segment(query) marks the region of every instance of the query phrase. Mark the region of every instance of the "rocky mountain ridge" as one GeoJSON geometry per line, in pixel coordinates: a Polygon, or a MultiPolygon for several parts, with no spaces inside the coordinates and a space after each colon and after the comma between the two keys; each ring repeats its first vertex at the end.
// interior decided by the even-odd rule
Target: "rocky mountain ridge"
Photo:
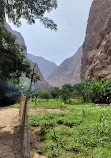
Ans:
{"type": "Polygon", "coordinates": [[[111,72],[110,74],[111,66],[111,0],[94,0],[91,7],[89,16],[87,28],[85,41],[83,45],[83,55],[82,62],[81,77],[83,78],[87,78],[92,77],[90,78],[104,77],[102,78],[107,79],[111,78],[111,72]]]}
{"type": "MultiPolygon", "coordinates": [[[[38,67],[37,65],[37,73],[39,77],[40,75],[40,80],[42,81],[38,81],[38,82],[34,84],[33,82],[33,87],[35,88],[38,87],[36,88],[41,89],[50,90],[52,87],[47,83],[49,82],[45,81],[43,76],[42,73],[41,73],[39,68],[38,67]]],[[[22,37],[21,33],[18,32],[13,30],[12,29],[9,24],[5,22],[5,28],[10,32],[17,37],[17,42],[21,45],[25,45],[25,42],[23,36],[22,37]]],[[[35,63],[32,61],[28,59],[27,50],[26,50],[23,52],[25,56],[27,61],[30,62],[31,66],[32,69],[35,63]]],[[[30,79],[26,78],[25,76],[24,79],[29,83],[30,83],[30,79]]]]}
{"type": "Polygon", "coordinates": [[[32,54],[28,54],[28,58],[35,63],[37,63],[40,70],[45,80],[46,79],[47,79],[52,72],[58,67],[55,63],[47,60],[42,57],[33,55],[32,54]]]}
{"type": "Polygon", "coordinates": [[[50,85],[55,86],[61,87],[63,85],[67,83],[67,84],[71,84],[78,83],[81,81],[80,77],[81,67],[82,51],[82,47],[80,47],[74,56],[73,56],[69,58],[68,58],[62,62],[63,63],[59,65],[61,66],[57,66],[59,67],[49,76],[47,80],[50,85]]]}

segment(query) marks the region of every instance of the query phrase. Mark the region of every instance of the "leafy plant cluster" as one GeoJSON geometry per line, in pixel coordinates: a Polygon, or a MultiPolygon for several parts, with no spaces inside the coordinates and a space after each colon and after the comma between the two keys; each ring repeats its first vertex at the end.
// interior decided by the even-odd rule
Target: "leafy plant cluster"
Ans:
{"type": "Polygon", "coordinates": [[[2,26],[0,33],[0,39],[1,43],[0,48],[0,74],[1,74],[7,79],[11,79],[9,80],[15,81],[19,79],[21,77],[22,73],[26,74],[27,77],[30,77],[31,70],[30,65],[30,63],[26,61],[25,62],[25,57],[22,52],[23,52],[25,48],[24,46],[20,46],[16,41],[16,37],[9,32],[4,28],[2,26]]]}
{"type": "Polygon", "coordinates": [[[35,23],[35,19],[41,20],[39,21],[43,23],[42,24],[47,28],[50,28],[52,30],[57,30],[57,25],[53,22],[54,21],[50,19],[46,17],[45,18],[45,13],[48,12],[52,11],[52,10],[57,8],[57,0],[30,0],[32,1],[28,0],[10,0],[12,1],[7,0],[7,1],[2,0],[0,1],[4,2],[5,13],[7,14],[9,19],[12,20],[12,21],[15,25],[20,26],[21,24],[21,18],[26,20],[29,24],[33,24],[35,23]]]}
{"type": "Polygon", "coordinates": [[[111,114],[111,108],[100,108],[89,107],[85,109],[85,116],[84,118],[83,113],[81,106],[79,106],[81,109],[75,109],[75,107],[73,112],[61,113],[47,113],[44,115],[31,115],[29,118],[31,126],[34,126],[36,129],[39,125],[41,127],[40,131],[41,135],[41,141],[43,141],[45,145],[45,151],[46,151],[49,158],[59,157],[61,158],[65,158],[69,156],[72,158],[75,157],[79,158],[84,157],[88,158],[91,157],[99,158],[104,157],[111,157],[110,144],[111,146],[111,117],[110,112],[111,114]]]}
{"type": "MultiPolygon", "coordinates": [[[[5,18],[7,14],[8,19],[10,19],[15,25],[20,26],[21,24],[20,18],[21,19],[22,18],[26,20],[29,24],[35,23],[35,19],[39,19],[43,24],[46,28],[50,28],[52,30],[57,30],[57,25],[51,20],[44,16],[45,13],[57,8],[57,1],[55,0],[48,0],[50,1],[44,0],[45,1],[39,0],[31,0],[33,1],[27,0],[5,0],[0,0],[0,79],[2,79],[1,75],[5,81],[4,83],[8,82],[9,80],[15,84],[16,82],[16,84],[20,81],[19,79],[22,75],[24,73],[26,77],[33,79],[34,83],[35,82],[40,79],[39,76],[38,77],[35,71],[32,78],[32,72],[29,61],[27,62],[25,57],[23,54],[24,49],[26,49],[25,46],[22,46],[17,43],[16,37],[6,30],[4,25],[5,23],[5,18]]],[[[2,87],[0,87],[1,91],[1,93],[5,91],[7,90],[2,91],[2,87]]],[[[8,86],[6,85],[3,87],[5,88],[8,86]]]]}
{"type": "Polygon", "coordinates": [[[74,114],[70,114],[70,115],[69,117],[69,113],[57,113],[59,114],[52,113],[48,113],[42,117],[40,116],[42,115],[31,116],[30,122],[31,120],[31,125],[36,126],[41,125],[45,126],[44,125],[48,126],[47,125],[52,127],[52,125],[54,125],[56,123],[60,124],[63,125],[61,124],[71,127],[81,124],[82,120],[82,119],[81,115],[80,118],[77,120],[78,117],[74,114]]]}
{"type": "Polygon", "coordinates": [[[101,78],[102,79],[97,80],[87,79],[84,80],[80,83],[78,83],[72,86],[73,85],[67,84],[63,85],[61,89],[57,87],[56,87],[52,90],[50,92],[42,91],[37,91],[35,94],[35,96],[44,99],[51,99],[49,98],[55,99],[60,98],[65,102],[63,103],[73,104],[77,104],[83,102],[90,102],[104,104],[110,104],[111,102],[111,79],[105,81],[105,80],[101,78]],[[77,100],[77,102],[73,102],[76,100],[77,100]]]}
{"type": "Polygon", "coordinates": [[[96,103],[109,104],[110,104],[111,100],[111,79],[110,79],[106,81],[102,79],[98,80],[99,81],[88,79],[85,80],[81,83],[82,87],[81,93],[83,97],[84,101],[84,102],[89,101],[96,103]]]}
{"type": "Polygon", "coordinates": [[[35,92],[35,96],[36,98],[47,99],[51,99],[51,96],[49,92],[44,90],[39,90],[35,92]]]}
{"type": "Polygon", "coordinates": [[[70,98],[80,98],[84,101],[82,102],[89,102],[105,104],[110,104],[111,100],[111,79],[105,81],[102,77],[101,79],[96,80],[88,79],[83,80],[81,83],[78,83],[72,86],[68,87],[68,85],[64,85],[61,90],[62,91],[62,95],[61,96],[64,101],[67,102],[68,99],[70,104],[70,98]]]}
{"type": "Polygon", "coordinates": [[[36,104],[35,103],[31,101],[30,103],[29,101],[28,107],[33,108],[42,107],[55,109],[60,108],[66,108],[67,107],[66,103],[65,105],[61,99],[52,100],[54,99],[48,99],[50,100],[44,99],[37,99],[36,104]]]}
{"type": "Polygon", "coordinates": [[[0,105],[4,106],[8,105],[12,104],[11,105],[16,103],[17,101],[18,95],[19,97],[19,92],[18,87],[13,85],[11,82],[7,81],[6,80],[2,78],[2,80],[0,77],[0,105]]]}
{"type": "Polygon", "coordinates": [[[38,90],[31,95],[32,98],[37,101],[38,97],[40,99],[48,99],[46,100],[53,99],[61,99],[64,101],[62,102],[73,104],[80,102],[81,104],[81,100],[80,95],[77,95],[73,96],[73,92],[74,90],[73,86],[72,86],[69,84],[65,84],[61,89],[58,87],[54,87],[52,90],[48,91],[42,90],[38,90]],[[76,102],[73,101],[75,101],[76,99],[76,102]],[[73,99],[74,97],[74,100],[73,99]]]}

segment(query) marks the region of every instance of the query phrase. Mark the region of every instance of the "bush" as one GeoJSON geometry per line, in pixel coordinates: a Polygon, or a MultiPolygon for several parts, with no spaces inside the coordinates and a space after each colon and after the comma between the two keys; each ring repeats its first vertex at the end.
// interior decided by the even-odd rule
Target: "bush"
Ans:
{"type": "Polygon", "coordinates": [[[29,86],[27,82],[26,82],[21,76],[20,81],[18,85],[19,90],[22,90],[23,94],[26,95],[29,89],[29,86]]]}
{"type": "Polygon", "coordinates": [[[51,97],[50,93],[44,90],[39,90],[37,91],[36,91],[35,95],[37,98],[46,99],[50,99],[51,97]]]}
{"type": "Polygon", "coordinates": [[[86,101],[90,101],[90,100],[95,103],[109,104],[111,101],[111,79],[110,79],[106,81],[105,81],[102,79],[98,81],[92,80],[84,80],[82,83],[82,94],[85,102],[86,101]]]}
{"type": "Polygon", "coordinates": [[[62,86],[61,93],[61,97],[65,103],[68,103],[70,98],[71,98],[71,95],[73,91],[73,87],[69,84],[66,84],[62,86]]]}
{"type": "Polygon", "coordinates": [[[77,97],[81,97],[82,93],[81,95],[82,89],[82,84],[81,83],[77,83],[73,85],[73,88],[72,97],[76,98],[75,97],[79,98],[77,97]]]}
{"type": "Polygon", "coordinates": [[[18,88],[6,80],[0,77],[0,105],[3,106],[11,105],[16,103],[19,96],[19,93],[18,88]]]}
{"type": "Polygon", "coordinates": [[[53,90],[50,91],[50,93],[53,99],[59,98],[60,94],[60,90],[59,87],[54,87],[53,90]]]}

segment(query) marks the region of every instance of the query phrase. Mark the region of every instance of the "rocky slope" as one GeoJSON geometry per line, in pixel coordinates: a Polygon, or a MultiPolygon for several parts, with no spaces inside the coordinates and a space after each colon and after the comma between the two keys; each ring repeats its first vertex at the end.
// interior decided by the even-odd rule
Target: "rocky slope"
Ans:
{"type": "Polygon", "coordinates": [[[54,86],[58,86],[60,87],[66,83],[71,84],[77,83],[80,82],[81,79],[80,78],[81,61],[82,56],[82,47],[78,49],[77,53],[73,56],[69,58],[64,61],[63,62],[48,78],[48,81],[50,85],[54,86]]]}
{"type": "Polygon", "coordinates": [[[111,0],[94,0],[91,7],[89,16],[87,29],[85,41],[83,45],[83,57],[82,62],[81,77],[84,78],[93,77],[91,78],[102,77],[105,79],[111,78],[111,72],[110,74],[111,66],[111,0]]]}
{"type": "Polygon", "coordinates": [[[57,68],[57,65],[54,63],[47,60],[42,57],[31,55],[33,54],[28,54],[28,58],[34,62],[37,63],[41,72],[44,77],[44,79],[47,79],[52,72],[57,68]]]}
{"type": "MultiPolygon", "coordinates": [[[[47,83],[49,82],[45,81],[43,76],[42,73],[41,73],[39,68],[37,66],[37,73],[40,77],[41,81],[36,82],[38,83],[33,84],[33,87],[37,87],[39,89],[43,89],[47,90],[51,89],[51,86],[47,83]]],[[[5,28],[10,32],[17,37],[17,42],[21,45],[25,45],[25,42],[23,36],[21,35],[22,34],[16,31],[12,30],[8,23],[5,23],[5,28]]],[[[23,52],[26,58],[26,60],[30,62],[31,66],[32,69],[34,65],[34,62],[28,59],[27,52],[27,50],[26,50],[23,52]]],[[[25,80],[29,83],[30,83],[30,80],[29,79],[24,77],[25,80]]]]}

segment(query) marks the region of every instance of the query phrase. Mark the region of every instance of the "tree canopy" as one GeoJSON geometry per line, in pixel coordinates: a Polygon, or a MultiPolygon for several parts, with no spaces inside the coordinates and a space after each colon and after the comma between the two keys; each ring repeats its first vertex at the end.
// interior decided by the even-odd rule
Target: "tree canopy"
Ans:
{"type": "Polygon", "coordinates": [[[55,0],[1,0],[0,3],[0,74],[1,74],[7,79],[15,79],[19,78],[22,74],[23,73],[25,73],[27,77],[30,77],[31,70],[30,67],[30,63],[28,63],[25,59],[25,57],[22,52],[25,48],[24,46],[20,46],[16,41],[16,37],[7,31],[4,27],[5,15],[7,15],[10,20],[12,20],[13,23],[19,26],[20,26],[21,22],[20,21],[21,18],[25,19],[29,24],[31,24],[35,23],[35,19],[39,19],[44,25],[47,28],[57,30],[57,25],[51,20],[46,17],[44,17],[44,15],[46,12],[50,12],[53,8],[57,9],[57,1],[55,0]]]}
{"type": "Polygon", "coordinates": [[[24,46],[20,46],[16,41],[16,37],[9,32],[4,28],[2,26],[0,33],[0,74],[1,74],[7,79],[19,79],[19,78],[22,74],[23,72],[28,78],[31,72],[30,65],[30,63],[26,61],[25,62],[25,57],[22,53],[25,48],[24,46]]]}
{"type": "Polygon", "coordinates": [[[13,23],[19,26],[21,24],[20,19],[22,18],[26,20],[29,24],[31,24],[35,23],[35,19],[39,19],[44,25],[47,29],[48,28],[52,29],[57,30],[57,25],[53,22],[54,21],[44,16],[45,13],[48,12],[52,11],[52,10],[57,8],[57,0],[10,0],[12,1],[8,0],[7,1],[1,0],[5,2],[4,3],[5,12],[8,16],[9,19],[12,20],[13,23]]]}

